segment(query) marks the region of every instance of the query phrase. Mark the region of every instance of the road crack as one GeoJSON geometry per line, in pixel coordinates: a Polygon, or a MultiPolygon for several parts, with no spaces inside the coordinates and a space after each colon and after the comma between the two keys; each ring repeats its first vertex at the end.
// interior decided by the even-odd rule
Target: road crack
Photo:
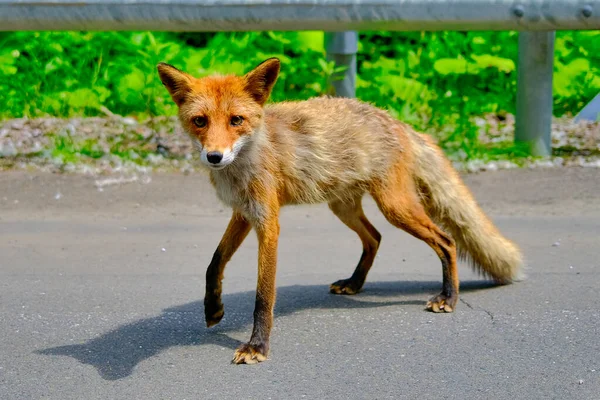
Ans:
{"type": "Polygon", "coordinates": [[[493,323],[495,318],[494,316],[491,312],[483,308],[480,309],[483,310],[490,318],[493,323]]]}
{"type": "Polygon", "coordinates": [[[473,309],[474,309],[473,306],[472,306],[465,300],[463,300],[465,299],[461,297],[458,299],[468,307],[468,308],[473,309]]]}
{"type": "MultiPolygon", "coordinates": [[[[489,311],[481,307],[477,307],[477,309],[479,309],[485,312],[490,318],[493,323],[495,320],[495,318],[493,314],[489,311]]],[[[469,302],[467,302],[464,298],[460,297],[459,300],[469,308],[473,310],[476,310],[476,308],[472,306],[469,302]]]]}

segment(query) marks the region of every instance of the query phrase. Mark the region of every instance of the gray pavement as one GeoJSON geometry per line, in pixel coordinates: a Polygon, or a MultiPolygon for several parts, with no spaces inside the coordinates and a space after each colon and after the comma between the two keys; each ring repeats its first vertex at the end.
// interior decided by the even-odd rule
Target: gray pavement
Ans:
{"type": "Polygon", "coordinates": [[[362,293],[348,297],[328,294],[328,283],[350,276],[361,253],[359,240],[323,206],[286,208],[283,213],[278,268],[278,300],[269,361],[252,367],[229,364],[235,347],[250,337],[256,280],[256,238],[251,235],[227,267],[224,284],[225,317],[219,326],[205,329],[202,306],[204,271],[226,225],[230,213],[217,203],[204,175],[153,175],[150,184],[134,183],[97,190],[91,177],[3,171],[0,181],[0,399],[532,399],[600,399],[600,314],[597,295],[600,288],[600,170],[594,169],[506,170],[465,177],[478,200],[504,233],[522,247],[527,259],[527,280],[514,285],[495,286],[473,274],[466,265],[461,264],[461,301],[454,314],[433,314],[423,310],[426,300],[441,288],[441,268],[435,255],[426,245],[387,224],[368,198],[365,211],[383,235],[382,247],[362,293]]]}

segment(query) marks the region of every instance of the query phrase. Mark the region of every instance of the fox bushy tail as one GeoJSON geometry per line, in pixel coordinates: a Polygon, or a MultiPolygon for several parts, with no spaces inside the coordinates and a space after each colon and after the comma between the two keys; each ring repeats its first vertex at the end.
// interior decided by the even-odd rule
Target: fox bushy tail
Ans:
{"type": "Polygon", "coordinates": [[[411,131],[415,153],[416,168],[415,173],[423,204],[429,216],[449,233],[455,241],[459,258],[468,260],[476,271],[501,283],[508,283],[523,279],[522,267],[523,261],[521,252],[515,244],[503,236],[492,222],[480,208],[471,193],[437,145],[428,137],[411,131]]]}

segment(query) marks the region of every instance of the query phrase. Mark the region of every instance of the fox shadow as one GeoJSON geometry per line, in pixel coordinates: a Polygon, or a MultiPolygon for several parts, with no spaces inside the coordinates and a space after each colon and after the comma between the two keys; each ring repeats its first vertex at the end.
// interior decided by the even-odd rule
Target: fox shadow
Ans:
{"type": "MultiPolygon", "coordinates": [[[[197,301],[165,309],[160,315],[126,324],[103,334],[82,344],[68,345],[34,351],[42,355],[56,355],[73,357],[81,363],[94,366],[104,380],[117,380],[129,376],[140,362],[152,357],[169,348],[175,346],[216,345],[234,349],[242,343],[226,334],[229,332],[236,331],[252,324],[255,291],[249,291],[224,295],[225,315],[220,324],[209,329],[205,327],[203,301],[197,301]]],[[[373,282],[365,284],[364,295],[347,296],[330,294],[326,285],[290,286],[278,288],[274,319],[307,309],[367,309],[395,305],[411,305],[421,311],[427,298],[423,293],[437,293],[441,286],[440,282],[373,282]],[[372,298],[402,295],[415,295],[419,295],[419,299],[403,300],[376,301],[372,298]]],[[[469,281],[461,283],[461,293],[494,287],[494,283],[483,281],[469,281]]]]}

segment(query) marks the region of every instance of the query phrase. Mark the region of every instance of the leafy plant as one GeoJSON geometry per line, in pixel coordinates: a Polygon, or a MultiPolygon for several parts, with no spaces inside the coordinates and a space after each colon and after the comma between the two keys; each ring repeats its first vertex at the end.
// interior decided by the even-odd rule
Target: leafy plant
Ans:
{"type": "MultiPolygon", "coordinates": [[[[35,117],[49,115],[60,117],[93,116],[112,113],[146,119],[161,115],[175,115],[176,109],[157,77],[156,64],[162,60],[198,76],[217,73],[243,74],[266,58],[276,56],[282,60],[281,74],[272,96],[273,101],[302,99],[331,93],[331,82],[341,70],[326,58],[323,32],[249,32],[189,33],[148,32],[0,32],[0,118],[35,117]]],[[[494,151],[481,147],[471,121],[474,116],[490,113],[503,115],[515,112],[517,44],[517,32],[362,32],[359,41],[357,97],[388,109],[393,114],[420,129],[435,133],[448,151],[460,153],[463,158],[477,157],[494,151]]],[[[557,33],[555,49],[554,100],[554,115],[575,114],[600,91],[600,31],[562,31],[557,33]]],[[[68,142],[60,142],[56,148],[68,149],[68,142]]]]}

